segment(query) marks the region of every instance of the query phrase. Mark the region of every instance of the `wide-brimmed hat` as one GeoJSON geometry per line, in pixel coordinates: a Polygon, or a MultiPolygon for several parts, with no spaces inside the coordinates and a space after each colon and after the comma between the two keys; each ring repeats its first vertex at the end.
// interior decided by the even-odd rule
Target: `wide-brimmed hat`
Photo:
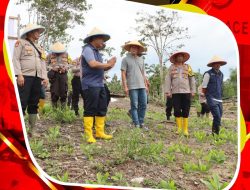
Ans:
{"type": "Polygon", "coordinates": [[[146,48],[139,42],[135,40],[136,41],[131,41],[122,46],[122,48],[126,50],[126,51],[130,51],[131,46],[135,46],[139,47],[139,54],[146,51],[146,48]]]}
{"type": "Polygon", "coordinates": [[[220,63],[221,66],[225,65],[228,63],[226,61],[222,59],[218,56],[214,56],[209,62],[207,65],[209,67],[213,67],[211,66],[215,63],[220,63]]]}
{"type": "Polygon", "coordinates": [[[91,38],[96,37],[101,37],[99,36],[103,37],[105,42],[109,40],[110,39],[110,35],[109,35],[105,33],[99,29],[95,27],[95,29],[94,27],[84,40],[84,43],[89,43],[91,38]]]}
{"type": "Polygon", "coordinates": [[[176,63],[176,57],[180,54],[182,54],[184,58],[184,62],[185,62],[190,58],[190,54],[186,52],[182,51],[181,52],[173,53],[175,54],[171,55],[170,60],[170,62],[175,63],[176,63]]]}
{"type": "Polygon", "coordinates": [[[40,34],[44,32],[45,30],[45,28],[43,26],[35,24],[27,24],[23,31],[21,35],[21,38],[24,39],[26,38],[27,34],[28,33],[35,30],[39,29],[40,34]]]}
{"type": "Polygon", "coordinates": [[[62,53],[66,52],[66,48],[65,45],[59,42],[57,42],[53,44],[50,46],[50,51],[53,53],[62,53]]]}

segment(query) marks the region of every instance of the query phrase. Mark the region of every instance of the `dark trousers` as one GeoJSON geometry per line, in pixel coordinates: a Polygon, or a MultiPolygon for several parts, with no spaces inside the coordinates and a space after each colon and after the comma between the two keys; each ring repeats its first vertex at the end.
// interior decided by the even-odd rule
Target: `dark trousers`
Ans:
{"type": "Polygon", "coordinates": [[[41,79],[37,77],[28,76],[24,76],[24,86],[20,87],[19,85],[18,88],[19,94],[22,107],[23,114],[25,115],[26,107],[27,109],[28,114],[37,114],[38,112],[38,106],[41,89],[41,79]]]}
{"type": "Polygon", "coordinates": [[[205,113],[209,113],[210,111],[208,104],[204,102],[205,103],[201,103],[201,114],[204,115],[205,113]]]}
{"type": "Polygon", "coordinates": [[[79,96],[80,94],[83,99],[83,92],[82,90],[80,77],[74,76],[72,80],[71,79],[72,89],[72,108],[76,111],[80,110],[79,109],[78,102],[79,104],[79,96]]]}
{"type": "Polygon", "coordinates": [[[168,96],[166,103],[166,116],[169,117],[173,114],[170,113],[172,112],[173,104],[173,99],[169,97],[168,96]]]}
{"type": "Polygon", "coordinates": [[[61,104],[65,104],[67,98],[68,84],[68,80],[67,73],[62,73],[56,72],[51,70],[51,71],[48,72],[48,77],[51,85],[50,88],[52,104],[55,105],[56,105],[57,101],[60,99],[61,104]]]}
{"type": "Polygon", "coordinates": [[[40,92],[40,96],[39,99],[45,99],[46,97],[46,91],[44,86],[42,84],[40,92]]]}
{"type": "Polygon", "coordinates": [[[179,117],[188,118],[190,110],[191,100],[191,94],[189,93],[185,93],[181,94],[173,94],[172,96],[173,100],[174,114],[175,117],[179,117]]]}
{"type": "Polygon", "coordinates": [[[105,92],[106,90],[107,102],[107,107],[108,107],[111,100],[110,90],[109,89],[107,85],[108,84],[104,84],[105,92]]]}
{"type": "Polygon", "coordinates": [[[209,107],[211,112],[213,116],[213,120],[212,131],[213,135],[214,133],[219,134],[221,123],[221,118],[223,113],[223,109],[222,104],[221,102],[216,102],[218,103],[212,103],[214,104],[209,107]]]}
{"type": "Polygon", "coordinates": [[[106,116],[107,110],[107,99],[106,92],[104,87],[89,87],[88,89],[84,90],[83,90],[84,108],[84,117],[95,116],[106,116]]]}

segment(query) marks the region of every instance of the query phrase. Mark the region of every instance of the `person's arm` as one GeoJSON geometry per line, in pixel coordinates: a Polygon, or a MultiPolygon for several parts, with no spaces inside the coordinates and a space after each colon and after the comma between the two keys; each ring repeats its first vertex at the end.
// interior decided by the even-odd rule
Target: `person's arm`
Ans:
{"type": "Polygon", "coordinates": [[[13,62],[15,75],[22,75],[20,60],[22,49],[22,45],[20,41],[18,40],[15,44],[13,58],[13,62]]]}
{"type": "Polygon", "coordinates": [[[126,95],[127,97],[129,93],[128,94],[129,90],[127,84],[127,74],[126,76],[127,68],[127,63],[125,59],[125,57],[122,61],[121,68],[121,75],[123,88],[126,95]]]}
{"type": "Polygon", "coordinates": [[[24,84],[24,79],[21,69],[21,65],[20,61],[22,49],[23,48],[21,43],[18,39],[15,44],[13,56],[13,60],[14,72],[17,77],[17,83],[19,86],[23,86],[24,84]]]}
{"type": "Polygon", "coordinates": [[[75,66],[71,69],[72,73],[75,73],[80,72],[80,68],[81,67],[75,66]]]}
{"type": "Polygon", "coordinates": [[[171,71],[171,65],[170,68],[168,70],[165,80],[165,93],[167,97],[171,97],[171,73],[170,75],[171,71]]]}
{"type": "Polygon", "coordinates": [[[124,90],[126,95],[128,96],[129,89],[128,88],[126,78],[126,71],[122,70],[121,69],[122,81],[123,88],[124,90]]]}
{"type": "Polygon", "coordinates": [[[148,95],[149,92],[149,90],[150,84],[148,78],[147,79],[146,74],[145,65],[143,61],[143,73],[142,71],[143,74],[145,87],[148,95]]]}
{"type": "Polygon", "coordinates": [[[105,71],[110,69],[115,65],[116,59],[114,56],[113,58],[112,58],[106,63],[101,63],[95,60],[92,60],[88,62],[88,63],[91,68],[98,69],[104,69],[105,71]]]}
{"type": "Polygon", "coordinates": [[[194,96],[196,92],[196,84],[195,77],[193,76],[191,77],[189,77],[190,84],[190,88],[192,96],[194,96]]]}
{"type": "Polygon", "coordinates": [[[90,48],[86,47],[83,51],[82,55],[85,59],[89,66],[94,69],[102,69],[106,70],[110,69],[114,66],[116,62],[116,58],[114,57],[109,60],[108,61],[107,63],[103,63],[96,61],[93,50],[90,48]]]}
{"type": "Polygon", "coordinates": [[[210,76],[208,73],[205,73],[203,78],[202,87],[202,91],[205,95],[206,94],[208,82],[209,82],[210,76]]]}

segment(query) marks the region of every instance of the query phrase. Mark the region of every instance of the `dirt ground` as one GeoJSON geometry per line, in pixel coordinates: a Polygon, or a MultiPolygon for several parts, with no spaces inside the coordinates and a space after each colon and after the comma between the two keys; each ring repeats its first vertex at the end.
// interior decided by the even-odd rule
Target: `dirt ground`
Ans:
{"type": "MultiPolygon", "coordinates": [[[[176,145],[185,146],[187,145],[191,152],[184,153],[175,149],[173,154],[175,158],[173,162],[169,161],[162,163],[157,161],[157,158],[148,159],[148,157],[130,158],[123,158],[118,156],[112,150],[116,152],[120,136],[127,131],[132,130],[131,121],[126,114],[130,106],[128,98],[123,98],[110,104],[108,116],[108,123],[110,126],[106,128],[108,133],[112,133],[114,137],[111,141],[98,140],[94,147],[87,145],[83,136],[83,126],[81,117],[77,117],[75,121],[71,124],[63,123],[59,123],[55,120],[46,118],[41,114],[33,136],[29,141],[33,148],[39,141],[43,142],[41,150],[37,149],[33,151],[35,157],[42,168],[50,175],[58,179],[74,183],[98,183],[126,186],[160,188],[159,184],[161,180],[174,180],[176,189],[206,189],[206,186],[200,181],[209,178],[216,173],[220,178],[220,183],[230,182],[234,175],[237,162],[237,141],[227,141],[220,144],[212,139],[211,135],[203,142],[199,142],[194,135],[199,130],[209,134],[211,133],[211,127],[207,125],[210,121],[204,122],[196,116],[195,107],[191,107],[190,124],[189,130],[190,136],[187,138],[181,135],[176,134],[176,128],[173,116],[170,123],[165,121],[165,108],[150,103],[147,110],[146,123],[150,130],[148,131],[141,130],[139,135],[144,139],[156,143],[162,143],[164,147],[162,151],[159,155],[164,155],[169,147],[176,145]],[[223,163],[216,163],[210,164],[209,168],[206,172],[198,171],[193,171],[185,172],[183,168],[184,163],[198,163],[198,160],[202,160],[202,163],[207,163],[203,160],[210,150],[224,150],[225,158],[223,163]],[[56,126],[60,126],[60,134],[53,141],[48,138],[48,129],[56,126]],[[109,177],[98,179],[97,173],[108,173],[109,177]],[[110,179],[118,173],[123,175],[119,179],[110,179]],[[47,152],[47,155],[41,157],[41,151],[47,152]]],[[[237,136],[237,111],[235,106],[231,103],[224,104],[223,128],[233,133],[237,136]]]]}

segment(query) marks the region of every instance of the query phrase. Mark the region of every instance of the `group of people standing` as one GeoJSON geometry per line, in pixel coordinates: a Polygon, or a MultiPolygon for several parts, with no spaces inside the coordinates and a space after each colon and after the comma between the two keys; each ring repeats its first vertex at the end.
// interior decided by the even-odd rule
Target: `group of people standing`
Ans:
{"type": "MultiPolygon", "coordinates": [[[[39,99],[44,92],[43,88],[50,82],[50,87],[52,106],[57,108],[59,100],[62,108],[66,105],[68,86],[68,79],[67,74],[70,68],[74,75],[72,81],[73,93],[72,106],[78,116],[78,109],[79,94],[83,97],[84,103],[83,124],[87,142],[91,143],[95,143],[97,138],[109,140],[112,136],[105,133],[105,123],[109,98],[105,84],[105,72],[113,68],[116,63],[116,56],[104,62],[101,51],[105,46],[105,42],[109,40],[110,36],[99,29],[95,28],[86,36],[80,57],[72,61],[68,54],[64,45],[59,42],[51,45],[49,55],[46,57],[44,52],[37,42],[41,33],[45,31],[42,26],[31,24],[26,27],[23,32],[20,39],[16,42],[14,50],[13,62],[23,114],[27,111],[29,115],[29,123],[31,130],[35,127],[38,110],[39,99]],[[93,133],[93,126],[96,130],[95,136],[93,133]]],[[[146,48],[138,41],[131,41],[121,46],[127,53],[123,59],[121,65],[121,72],[122,84],[125,94],[130,97],[131,108],[129,112],[131,116],[134,127],[149,130],[144,122],[147,106],[150,85],[146,75],[144,61],[142,55],[146,52],[146,48]]],[[[191,56],[186,52],[177,52],[170,57],[171,66],[169,67],[165,82],[165,91],[168,101],[172,100],[178,133],[183,132],[185,136],[189,135],[188,130],[188,119],[190,110],[191,98],[196,94],[196,87],[194,74],[190,65],[185,63],[191,56]]],[[[215,56],[207,65],[213,68],[206,72],[204,76],[201,90],[208,106],[214,118],[213,122],[212,133],[219,134],[219,130],[221,125],[222,109],[222,93],[223,75],[219,67],[227,63],[221,59],[215,56]]]]}

